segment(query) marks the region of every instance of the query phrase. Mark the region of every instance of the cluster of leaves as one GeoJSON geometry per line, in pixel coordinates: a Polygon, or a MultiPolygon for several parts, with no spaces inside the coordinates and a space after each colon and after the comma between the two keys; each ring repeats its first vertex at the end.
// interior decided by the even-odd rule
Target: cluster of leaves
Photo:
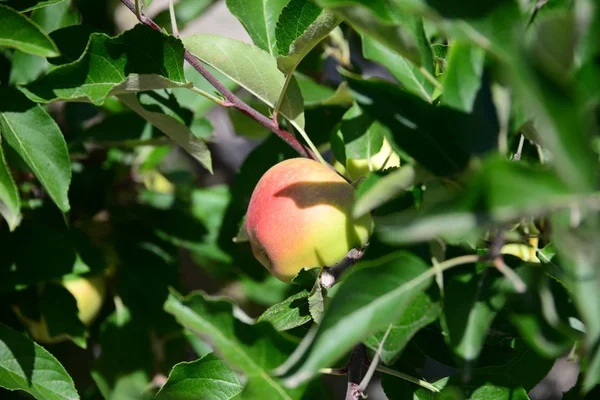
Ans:
{"type": "MultiPolygon", "coordinates": [[[[430,390],[398,378],[407,375],[430,379],[445,398],[525,399],[561,356],[581,366],[577,384],[566,396],[578,399],[600,384],[600,231],[597,187],[600,114],[600,4],[592,0],[409,0],[226,0],[227,9],[243,24],[254,45],[215,35],[171,36],[169,13],[161,11],[154,19],[162,32],[142,23],[115,35],[113,2],[64,0],[0,0],[0,216],[0,387],[40,399],[113,398],[311,399],[336,397],[320,373],[344,365],[355,346],[362,343],[382,360],[382,386],[389,399],[430,398],[430,390]],[[301,274],[292,286],[278,282],[254,258],[239,232],[254,185],[269,167],[296,154],[284,141],[238,110],[184,59],[185,50],[202,62],[209,74],[267,116],[274,110],[278,124],[330,160],[366,159],[379,151],[385,138],[402,159],[400,168],[371,172],[358,186],[355,216],[373,213],[375,233],[363,259],[330,291],[313,287],[314,275],[301,274]],[[80,321],[73,296],[50,282],[100,275],[107,285],[107,298],[95,322],[87,327],[80,321]],[[234,129],[256,145],[237,170],[224,179],[233,151],[217,147],[207,112],[217,105],[228,105],[234,129]],[[505,255],[508,272],[502,273],[488,261],[506,241],[531,246],[538,256],[525,260],[505,255]],[[65,344],[44,343],[24,324],[23,314],[47,324],[50,336],[68,338],[65,344]],[[431,374],[432,361],[447,374],[431,374]]],[[[174,11],[180,29],[200,16],[213,1],[179,0],[174,11]]]]}

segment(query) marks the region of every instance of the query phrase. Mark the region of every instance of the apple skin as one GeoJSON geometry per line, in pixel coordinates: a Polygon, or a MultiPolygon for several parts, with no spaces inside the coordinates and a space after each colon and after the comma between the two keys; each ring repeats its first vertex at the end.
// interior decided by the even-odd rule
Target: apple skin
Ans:
{"type": "Polygon", "coordinates": [[[74,296],[79,311],[78,314],[79,319],[87,326],[91,325],[97,316],[102,306],[106,292],[106,286],[102,277],[92,277],[88,278],[79,278],[62,281],[63,286],[74,296]]]}
{"type": "Polygon", "coordinates": [[[382,171],[394,167],[400,167],[400,159],[397,153],[392,148],[390,144],[385,137],[384,137],[381,149],[369,159],[359,159],[347,158],[345,167],[336,160],[334,166],[337,171],[354,181],[358,180],[360,177],[368,175],[372,171],[382,171]]]}
{"type": "MultiPolygon", "coordinates": [[[[102,306],[106,292],[106,286],[102,277],[93,277],[87,278],[80,277],[72,279],[64,280],[61,284],[72,294],[76,301],[79,312],[78,317],[84,325],[90,326],[98,315],[102,306]]],[[[27,328],[33,339],[37,342],[45,344],[55,344],[65,342],[70,338],[66,335],[50,336],[48,325],[43,315],[39,321],[35,320],[23,315],[21,311],[18,307],[14,307],[13,309],[18,317],[27,328]]]]}
{"type": "Polygon", "coordinates": [[[538,245],[538,238],[533,238],[529,240],[530,246],[523,244],[519,244],[513,243],[504,245],[501,249],[501,254],[506,254],[515,256],[522,259],[524,261],[534,263],[541,263],[536,253],[536,249],[538,245]]]}
{"type": "Polygon", "coordinates": [[[254,255],[274,276],[285,282],[290,282],[303,267],[310,268],[331,266],[339,262],[353,248],[363,246],[368,242],[372,227],[372,220],[368,214],[354,221],[351,217],[355,191],[353,187],[331,169],[321,163],[303,158],[294,158],[278,163],[267,171],[262,177],[255,188],[250,201],[245,224],[254,255]]]}

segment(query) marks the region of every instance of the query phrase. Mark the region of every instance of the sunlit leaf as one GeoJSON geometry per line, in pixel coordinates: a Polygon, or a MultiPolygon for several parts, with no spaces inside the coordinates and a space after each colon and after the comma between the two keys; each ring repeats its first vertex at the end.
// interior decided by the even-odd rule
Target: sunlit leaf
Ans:
{"type": "MultiPolygon", "coordinates": [[[[184,45],[191,53],[202,61],[218,70],[270,106],[274,107],[278,100],[284,85],[285,78],[283,73],[278,70],[275,57],[258,47],[233,39],[207,34],[199,34],[183,38],[184,45]]],[[[304,128],[304,115],[302,95],[297,83],[292,79],[288,87],[280,109],[281,114],[293,123],[304,128]]]]}
{"type": "Polygon", "coordinates": [[[43,348],[7,326],[0,323],[0,386],[10,390],[22,390],[29,393],[39,400],[58,400],[62,399],[67,400],[80,399],[72,379],[55,357],[43,348]]]}
{"type": "Polygon", "coordinates": [[[239,19],[252,39],[254,44],[260,48],[275,56],[278,55],[276,36],[275,33],[277,21],[281,12],[290,0],[227,0],[226,3],[229,11],[239,19]]]}
{"type": "Polygon", "coordinates": [[[31,54],[44,57],[53,57],[59,54],[56,46],[51,39],[26,17],[22,15],[10,8],[0,4],[0,47],[9,47],[31,54]]]}
{"type": "Polygon", "coordinates": [[[107,96],[125,93],[185,86],[189,86],[183,72],[183,47],[179,39],[162,34],[145,25],[139,24],[131,30],[113,38],[101,33],[92,33],[85,52],[76,61],[55,68],[46,75],[27,85],[23,89],[29,98],[38,102],[48,102],[60,99],[74,101],[88,101],[98,105],[103,103],[107,96]]]}

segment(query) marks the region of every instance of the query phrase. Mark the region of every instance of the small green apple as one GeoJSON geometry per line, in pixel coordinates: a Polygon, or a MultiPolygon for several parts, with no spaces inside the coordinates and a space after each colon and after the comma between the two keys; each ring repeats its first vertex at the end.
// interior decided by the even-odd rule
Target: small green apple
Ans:
{"type": "Polygon", "coordinates": [[[369,159],[359,159],[347,158],[345,166],[336,160],[334,166],[336,170],[350,179],[355,181],[373,171],[382,171],[391,168],[400,166],[400,159],[397,153],[392,148],[390,144],[385,137],[384,137],[381,149],[369,159]]]}
{"type": "Polygon", "coordinates": [[[353,248],[363,246],[368,242],[372,227],[372,221],[369,214],[356,219],[351,216],[355,192],[353,187],[331,169],[319,162],[302,158],[295,158],[278,163],[267,171],[262,177],[255,188],[250,200],[245,225],[254,255],[274,276],[285,282],[290,282],[303,267],[310,268],[331,266],[339,262],[353,248]]]}
{"type": "MultiPolygon", "coordinates": [[[[78,309],[78,316],[82,323],[87,326],[91,325],[100,312],[106,293],[106,287],[102,277],[76,277],[78,278],[68,279],[60,283],[72,294],[76,301],[78,309]]],[[[18,307],[12,307],[17,316],[27,328],[33,339],[39,343],[54,344],[64,342],[70,340],[67,335],[50,336],[48,325],[43,315],[39,320],[35,320],[24,315],[18,307]]]]}

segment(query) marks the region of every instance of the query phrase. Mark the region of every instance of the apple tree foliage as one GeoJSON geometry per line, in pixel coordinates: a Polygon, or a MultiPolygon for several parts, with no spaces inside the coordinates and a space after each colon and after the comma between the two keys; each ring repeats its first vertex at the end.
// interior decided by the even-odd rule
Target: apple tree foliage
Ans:
{"type": "Polygon", "coordinates": [[[0,0],[0,398],[75,399],[342,399],[348,381],[355,386],[347,398],[380,385],[389,400],[437,398],[493,400],[525,399],[561,357],[578,366],[579,376],[565,399],[591,397],[600,381],[600,179],[600,1],[589,0],[223,0],[248,33],[248,42],[211,34],[186,34],[186,28],[215,8],[213,0],[174,1],[175,31],[166,2],[148,9],[152,0],[0,0]],[[369,173],[357,186],[354,216],[372,213],[376,227],[363,257],[326,290],[314,274],[303,271],[290,286],[273,278],[253,257],[241,227],[253,187],[268,167],[299,152],[319,154],[327,161],[369,157],[380,150],[384,136],[401,158],[401,167],[369,173]],[[74,276],[102,276],[108,286],[103,308],[92,326],[83,327],[69,293],[48,289],[52,283],[74,276]],[[207,118],[223,106],[239,139],[220,142],[220,127],[207,118]],[[22,316],[46,323],[49,334],[69,339],[52,345],[35,338],[22,316]],[[115,16],[135,21],[136,6],[149,13],[124,31],[115,16]],[[501,254],[507,244],[522,245],[530,257],[501,254]],[[369,366],[377,367],[374,378],[363,379],[369,366]],[[240,156],[236,142],[252,150],[240,156]]]}

